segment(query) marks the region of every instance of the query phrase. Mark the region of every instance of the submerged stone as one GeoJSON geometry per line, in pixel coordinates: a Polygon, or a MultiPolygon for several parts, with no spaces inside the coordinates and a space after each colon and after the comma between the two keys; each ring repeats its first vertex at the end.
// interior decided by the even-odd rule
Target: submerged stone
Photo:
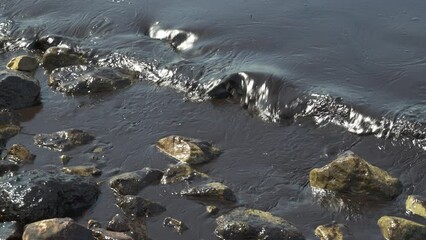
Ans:
{"type": "Polygon", "coordinates": [[[340,193],[345,193],[377,197],[382,197],[387,199],[391,199],[399,195],[402,190],[402,185],[400,181],[385,171],[369,163],[360,157],[351,152],[346,152],[335,160],[321,168],[316,168],[310,171],[309,178],[311,187],[316,188],[324,189],[340,193]]]}
{"type": "Polygon", "coordinates": [[[133,240],[135,239],[126,234],[121,232],[117,232],[109,231],[105,229],[99,228],[95,228],[91,229],[93,235],[96,240],[133,240]]]}
{"type": "Polygon", "coordinates": [[[23,234],[22,239],[25,240],[47,240],[51,239],[64,240],[94,240],[91,231],[75,222],[70,218],[54,218],[32,223],[27,225],[23,234]]]}
{"type": "Polygon", "coordinates": [[[166,217],[163,222],[163,225],[168,227],[172,227],[174,230],[180,234],[181,234],[186,230],[189,228],[181,221],[170,217],[166,217]]]}
{"type": "Polygon", "coordinates": [[[185,163],[179,163],[174,165],[173,165],[166,169],[162,178],[161,181],[162,184],[171,184],[180,182],[184,181],[188,181],[198,176],[201,177],[205,178],[209,177],[206,174],[199,172],[195,170],[189,165],[185,163]]]}
{"type": "Polygon", "coordinates": [[[67,47],[49,47],[51,48],[47,49],[43,56],[42,61],[43,66],[49,73],[53,70],[58,68],[76,65],[83,65],[87,63],[87,59],[85,59],[82,55],[82,54],[76,52],[72,49],[67,47]]]}
{"type": "Polygon", "coordinates": [[[125,195],[127,196],[119,196],[117,199],[117,204],[127,216],[136,217],[148,217],[157,215],[165,211],[167,209],[166,208],[157,203],[153,202],[152,202],[141,197],[129,195],[125,195]]]}
{"type": "Polygon", "coordinates": [[[219,155],[220,151],[209,143],[204,141],[180,136],[176,136],[172,136],[166,137],[159,140],[156,145],[159,150],[164,153],[180,161],[185,162],[189,164],[199,164],[207,162],[219,155]]]}
{"type": "Polygon", "coordinates": [[[60,131],[50,134],[38,134],[34,136],[34,140],[36,145],[58,151],[66,151],[71,149],[77,146],[86,144],[90,142],[95,138],[91,135],[81,130],[75,129],[67,129],[69,130],[60,131]]]}
{"type": "Polygon", "coordinates": [[[50,218],[58,217],[75,216],[81,214],[84,210],[88,208],[96,201],[99,191],[95,182],[87,178],[55,172],[36,170],[22,172],[18,174],[7,174],[0,178],[0,209],[2,213],[0,217],[0,221],[17,221],[23,223],[27,223],[50,218]]]}
{"type": "Polygon", "coordinates": [[[8,157],[9,159],[18,163],[30,163],[34,160],[35,156],[23,145],[19,144],[13,144],[11,148],[8,151],[8,157]]]}
{"type": "Polygon", "coordinates": [[[383,237],[388,240],[422,240],[426,239],[426,226],[406,219],[397,217],[387,216],[383,216],[378,220],[378,224],[381,230],[383,237]]]}
{"type": "Polygon", "coordinates": [[[64,167],[60,170],[63,172],[69,174],[73,174],[85,177],[90,176],[98,176],[102,174],[102,171],[96,167],[94,166],[71,166],[69,167],[64,167]]]}
{"type": "Polygon", "coordinates": [[[315,235],[322,240],[343,240],[343,233],[341,227],[337,224],[334,224],[330,225],[322,225],[318,226],[315,230],[315,235]]]}
{"type": "Polygon", "coordinates": [[[426,218],[426,199],[422,197],[413,195],[409,195],[407,199],[405,204],[406,208],[406,210],[412,212],[412,213],[423,217],[426,218]]]}
{"type": "Polygon", "coordinates": [[[0,71],[0,108],[20,109],[36,105],[40,103],[40,87],[38,81],[35,80],[24,74],[19,72],[5,71],[0,71]]]}
{"type": "Polygon", "coordinates": [[[36,70],[37,69],[39,64],[38,63],[37,59],[33,57],[25,55],[24,55],[13,58],[7,65],[7,68],[18,71],[32,72],[36,70]]]}
{"type": "Polygon", "coordinates": [[[136,195],[139,191],[148,186],[155,183],[158,183],[163,175],[163,172],[159,170],[147,167],[140,170],[132,172],[123,173],[118,175],[111,178],[109,182],[110,187],[116,192],[122,195],[136,195]]]}
{"type": "Polygon", "coordinates": [[[14,221],[10,222],[4,222],[0,223],[0,239],[5,240],[17,240],[21,239],[22,234],[22,230],[18,223],[14,221]]]}
{"type": "Polygon", "coordinates": [[[181,191],[181,195],[198,199],[198,200],[213,201],[221,201],[236,202],[236,198],[233,192],[230,188],[223,184],[218,182],[211,182],[213,183],[204,184],[187,189],[185,189],[181,191]]]}
{"type": "Polygon", "coordinates": [[[237,208],[226,214],[221,216],[216,219],[217,226],[215,230],[215,235],[221,239],[232,240],[276,240],[280,240],[284,239],[289,240],[303,240],[305,239],[302,233],[294,226],[291,223],[280,217],[275,216],[270,213],[255,209],[237,208]]]}

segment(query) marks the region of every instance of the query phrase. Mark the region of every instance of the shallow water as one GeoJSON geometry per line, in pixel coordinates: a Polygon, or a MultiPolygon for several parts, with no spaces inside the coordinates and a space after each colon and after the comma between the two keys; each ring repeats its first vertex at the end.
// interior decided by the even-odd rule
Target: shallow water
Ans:
{"type": "MultiPolygon", "coordinates": [[[[99,65],[119,66],[142,72],[141,82],[128,88],[111,94],[69,97],[53,91],[47,86],[46,77],[40,68],[36,74],[42,85],[42,106],[22,110],[23,132],[8,142],[26,144],[37,157],[34,163],[24,168],[60,168],[59,153],[33,146],[32,134],[51,132],[73,127],[87,130],[97,136],[96,142],[70,151],[72,165],[95,163],[103,170],[100,181],[116,174],[149,166],[164,169],[175,161],[156,151],[154,144],[160,138],[173,133],[212,141],[224,151],[218,159],[196,168],[231,187],[237,195],[238,204],[269,211],[294,223],[308,239],[315,239],[313,232],[316,226],[334,221],[346,224],[354,239],[382,239],[376,221],[382,215],[399,215],[425,223],[423,219],[407,216],[403,204],[408,194],[426,195],[425,161],[426,135],[426,86],[424,82],[426,58],[426,2],[417,0],[402,3],[396,0],[378,1],[232,1],[120,1],[2,1],[0,5],[0,26],[2,34],[21,39],[10,46],[11,51],[0,54],[0,64],[4,66],[10,58],[24,52],[23,47],[37,36],[58,35],[68,38],[63,43],[91,52],[99,65]],[[404,192],[395,200],[379,204],[359,202],[317,202],[308,184],[308,173],[312,168],[324,165],[345,150],[351,150],[378,166],[399,177],[404,186],[404,192]],[[105,151],[95,156],[91,152],[98,145],[105,151]]],[[[148,219],[149,236],[153,239],[213,239],[214,219],[207,216],[203,205],[173,194],[186,185],[151,186],[139,195],[163,204],[168,209],[163,215],[148,219]],[[189,230],[180,235],[161,225],[167,215],[184,221],[189,230]]],[[[111,191],[105,182],[98,203],[79,219],[82,224],[93,217],[104,224],[118,211],[111,191]]]]}

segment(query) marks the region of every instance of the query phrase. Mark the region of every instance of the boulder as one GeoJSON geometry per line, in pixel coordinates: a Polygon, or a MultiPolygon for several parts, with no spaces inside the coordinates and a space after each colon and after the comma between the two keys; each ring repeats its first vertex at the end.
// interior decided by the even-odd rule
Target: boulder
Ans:
{"type": "Polygon", "coordinates": [[[220,151],[209,143],[204,141],[180,136],[173,136],[175,135],[163,138],[158,141],[156,145],[159,150],[164,153],[180,161],[190,164],[199,164],[207,162],[219,155],[220,151]]]}
{"type": "Polygon", "coordinates": [[[422,197],[413,195],[409,195],[407,199],[405,204],[406,208],[407,211],[412,212],[412,213],[423,217],[426,218],[426,199],[422,197]]]}
{"type": "Polygon", "coordinates": [[[44,219],[59,217],[75,216],[80,214],[95,202],[99,193],[98,187],[96,183],[90,179],[58,172],[38,170],[32,170],[23,172],[16,174],[7,174],[0,178],[0,208],[2,213],[0,220],[5,221],[17,221],[21,223],[28,223],[44,219]]]}
{"type": "Polygon", "coordinates": [[[406,219],[397,217],[389,216],[383,216],[378,220],[378,224],[381,230],[383,237],[388,240],[422,240],[426,239],[426,226],[406,219]]]}
{"type": "Polygon", "coordinates": [[[116,192],[122,195],[135,195],[141,190],[149,185],[159,182],[163,175],[163,172],[159,170],[146,167],[140,170],[132,172],[128,172],[117,175],[111,178],[109,182],[110,187],[116,192]]]}
{"type": "Polygon", "coordinates": [[[346,152],[330,163],[321,168],[312,169],[309,175],[310,184],[312,188],[316,188],[323,189],[339,193],[346,193],[350,194],[391,199],[399,195],[402,190],[402,185],[400,181],[385,171],[369,163],[360,157],[351,152],[346,152]]]}
{"type": "Polygon", "coordinates": [[[63,240],[94,240],[90,230],[80,225],[75,222],[70,218],[54,218],[31,223],[26,226],[22,238],[24,240],[48,240],[52,239],[63,240]]]}
{"type": "Polygon", "coordinates": [[[84,65],[88,62],[82,54],[78,53],[72,49],[67,47],[49,47],[45,52],[42,59],[42,64],[45,69],[49,72],[50,72],[55,69],[63,67],[78,65],[84,65]]]}
{"type": "Polygon", "coordinates": [[[20,240],[22,235],[22,230],[18,223],[14,221],[10,222],[4,222],[0,223],[0,239],[5,240],[20,240]]]}
{"type": "Polygon", "coordinates": [[[23,145],[19,144],[13,144],[9,149],[7,154],[9,159],[18,163],[30,163],[34,160],[35,156],[23,145]]]}
{"type": "Polygon", "coordinates": [[[125,217],[120,214],[116,214],[108,223],[106,229],[111,231],[118,232],[126,232],[130,230],[130,229],[126,221],[127,221],[125,217]]]}
{"type": "Polygon", "coordinates": [[[20,109],[36,105],[40,103],[40,87],[38,81],[34,80],[27,75],[19,72],[5,71],[0,71],[0,89],[2,89],[0,92],[0,108],[20,109]]]}
{"type": "Polygon", "coordinates": [[[55,69],[49,76],[48,85],[63,93],[70,95],[80,95],[94,93],[109,92],[127,87],[137,80],[137,73],[119,68],[92,67],[81,65],[77,66],[73,66],[55,69]]]}
{"type": "Polygon", "coordinates": [[[200,185],[186,189],[185,189],[181,191],[181,195],[182,195],[193,198],[203,201],[219,201],[236,202],[236,198],[233,192],[230,188],[223,184],[218,182],[211,182],[213,183],[209,183],[200,185]]]}
{"type": "Polygon", "coordinates": [[[188,181],[194,178],[195,177],[200,177],[205,178],[209,177],[206,174],[199,172],[195,170],[189,165],[185,163],[180,163],[173,165],[166,169],[162,178],[161,181],[162,184],[171,184],[180,182],[184,181],[188,181]]]}
{"type": "Polygon", "coordinates": [[[12,70],[20,71],[31,72],[35,71],[38,67],[38,62],[36,58],[27,55],[24,55],[13,58],[7,65],[7,69],[8,68],[12,70]]]}
{"type": "Polygon", "coordinates": [[[71,166],[69,167],[64,167],[60,170],[63,172],[69,174],[73,174],[85,177],[90,176],[97,176],[101,175],[102,171],[96,167],[94,166],[71,166]]]}
{"type": "Polygon", "coordinates": [[[117,203],[118,207],[120,207],[125,214],[126,216],[135,217],[148,217],[157,215],[165,211],[167,209],[166,208],[157,203],[152,202],[141,197],[129,195],[125,195],[127,196],[118,196],[117,199],[117,203]]]}
{"type": "Polygon", "coordinates": [[[166,217],[163,222],[163,225],[167,227],[171,227],[177,232],[180,234],[181,234],[186,230],[189,228],[181,221],[170,217],[166,217]]]}
{"type": "Polygon", "coordinates": [[[315,230],[315,235],[321,240],[343,240],[343,233],[341,228],[340,225],[336,224],[331,224],[333,225],[322,225],[318,226],[315,230]]]}
{"type": "Polygon", "coordinates": [[[303,240],[305,239],[302,233],[294,226],[283,218],[275,216],[270,213],[255,209],[237,208],[226,214],[221,216],[216,219],[217,226],[215,230],[215,235],[221,239],[232,240],[260,240],[258,239],[279,240],[285,239],[288,240],[303,240]]]}
{"type": "Polygon", "coordinates": [[[120,232],[116,232],[110,231],[100,228],[94,228],[92,229],[91,230],[93,235],[96,240],[135,240],[132,237],[124,233],[120,232]]]}
{"type": "Polygon", "coordinates": [[[50,134],[38,134],[34,136],[34,141],[36,145],[57,151],[66,151],[71,149],[77,146],[86,144],[90,142],[95,138],[91,135],[81,130],[75,129],[67,129],[69,130],[60,131],[50,134]]]}

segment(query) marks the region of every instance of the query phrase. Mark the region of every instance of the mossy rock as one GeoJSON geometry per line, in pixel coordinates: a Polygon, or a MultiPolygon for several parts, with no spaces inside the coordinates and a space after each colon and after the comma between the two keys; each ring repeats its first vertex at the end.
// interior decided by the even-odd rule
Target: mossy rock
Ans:
{"type": "Polygon", "coordinates": [[[35,155],[30,152],[24,145],[18,144],[13,144],[9,150],[8,151],[8,158],[13,161],[20,163],[30,163],[34,160],[35,156],[35,155]]]}
{"type": "Polygon", "coordinates": [[[383,216],[378,220],[378,224],[381,230],[383,237],[388,240],[422,240],[426,239],[426,226],[415,222],[402,218],[390,216],[383,216]]]}
{"type": "Polygon", "coordinates": [[[335,160],[321,168],[316,168],[310,171],[309,178],[311,187],[333,191],[339,193],[346,193],[365,196],[378,197],[388,199],[392,199],[400,194],[402,190],[402,184],[398,179],[392,176],[387,172],[369,163],[360,157],[351,152],[346,152],[335,160]]]}
{"type": "Polygon", "coordinates": [[[409,195],[405,203],[406,209],[408,211],[412,213],[423,217],[426,218],[426,199],[422,197],[413,195],[409,195]]]}
{"type": "Polygon", "coordinates": [[[318,226],[315,230],[315,235],[321,240],[343,240],[343,233],[341,228],[340,225],[336,224],[331,224],[333,225],[322,225],[318,226]]]}
{"type": "Polygon", "coordinates": [[[206,201],[217,201],[236,202],[236,198],[233,192],[230,188],[223,184],[218,182],[214,182],[210,183],[204,184],[187,189],[185,189],[181,191],[181,195],[197,199],[197,200],[206,201]]]}
{"type": "Polygon", "coordinates": [[[36,58],[27,55],[23,55],[21,56],[16,57],[12,59],[11,59],[7,65],[7,68],[18,71],[31,72],[35,71],[38,67],[39,64],[36,58]]]}

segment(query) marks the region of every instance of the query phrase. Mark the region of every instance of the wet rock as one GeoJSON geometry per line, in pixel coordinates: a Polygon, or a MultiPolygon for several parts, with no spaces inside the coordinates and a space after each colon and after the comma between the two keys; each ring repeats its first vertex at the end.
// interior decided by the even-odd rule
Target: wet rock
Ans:
{"type": "Polygon", "coordinates": [[[94,240],[91,231],[80,225],[75,222],[70,218],[54,218],[31,223],[26,226],[22,238],[24,240],[45,240],[49,239],[68,240],[94,240]]]}
{"type": "Polygon", "coordinates": [[[122,195],[135,195],[141,190],[151,184],[158,183],[163,176],[163,172],[159,170],[147,167],[140,170],[132,172],[123,173],[118,175],[111,178],[109,182],[110,187],[116,192],[122,195]]]}
{"type": "Polygon", "coordinates": [[[174,228],[174,230],[180,234],[181,234],[186,230],[189,228],[181,221],[170,217],[166,217],[163,222],[164,227],[165,226],[174,228]]]}
{"type": "Polygon", "coordinates": [[[180,136],[171,136],[159,139],[156,145],[159,150],[164,153],[180,161],[185,162],[189,164],[199,164],[207,162],[219,155],[220,151],[209,143],[207,142],[180,136]]]}
{"type": "Polygon", "coordinates": [[[36,70],[37,69],[39,64],[38,63],[37,59],[33,57],[25,55],[24,55],[13,58],[7,65],[7,68],[18,71],[32,72],[36,70]]]}
{"type": "Polygon", "coordinates": [[[63,172],[69,174],[73,174],[85,177],[90,176],[97,176],[101,175],[102,171],[94,166],[74,166],[70,167],[64,167],[60,170],[63,172]]]}
{"type": "Polygon", "coordinates": [[[18,174],[7,174],[0,178],[0,208],[2,212],[0,219],[4,221],[16,221],[26,223],[37,221],[43,219],[58,217],[75,216],[80,214],[95,202],[99,193],[98,187],[95,182],[89,179],[78,176],[65,174],[60,172],[54,172],[38,170],[31,170],[22,172],[18,174]]]}
{"type": "Polygon", "coordinates": [[[299,232],[297,228],[284,219],[273,215],[271,213],[253,209],[237,208],[226,214],[221,216],[216,219],[217,226],[215,230],[215,235],[221,239],[234,240],[256,240],[260,239],[277,240],[285,239],[288,240],[303,240],[305,239],[301,232],[299,232]]]}
{"type": "Polygon", "coordinates": [[[181,191],[181,195],[183,195],[189,197],[207,201],[221,201],[236,202],[236,198],[233,192],[230,188],[223,184],[218,182],[211,182],[213,183],[204,184],[194,187],[187,189],[185,189],[181,191]]]}
{"type": "Polygon", "coordinates": [[[211,215],[215,215],[219,212],[219,208],[215,206],[211,205],[207,205],[209,206],[206,206],[206,212],[211,215]]]}
{"type": "Polygon", "coordinates": [[[124,88],[132,84],[137,78],[137,74],[134,72],[118,68],[92,67],[78,65],[80,66],[74,66],[57,69],[50,74],[48,82],[48,85],[53,87],[59,91],[71,95],[79,95],[91,93],[95,93],[108,92],[124,88]]]}
{"type": "Polygon", "coordinates": [[[387,216],[383,216],[378,220],[378,224],[381,230],[383,237],[388,240],[422,240],[426,239],[426,226],[409,220],[397,217],[387,216]]]}
{"type": "Polygon", "coordinates": [[[161,181],[162,184],[171,184],[180,182],[184,181],[188,181],[192,179],[197,176],[205,178],[209,177],[206,174],[199,172],[193,169],[192,167],[185,163],[179,163],[174,165],[173,165],[166,169],[162,178],[161,181]]]}
{"type": "Polygon", "coordinates": [[[38,81],[34,80],[28,76],[24,74],[19,72],[5,71],[0,71],[0,89],[3,89],[0,92],[0,108],[20,109],[36,105],[40,103],[40,87],[38,81]]]}
{"type": "Polygon", "coordinates": [[[67,155],[61,155],[60,158],[60,160],[64,166],[65,165],[69,163],[69,161],[73,158],[67,155]]]}
{"type": "Polygon", "coordinates": [[[127,195],[125,196],[118,196],[117,199],[117,204],[127,216],[138,217],[148,217],[157,215],[165,211],[167,209],[166,208],[157,203],[152,202],[141,197],[135,196],[127,195]]]}
{"type": "Polygon", "coordinates": [[[14,125],[0,125],[0,141],[4,141],[9,139],[16,135],[20,132],[21,129],[20,126],[14,125]]]}
{"type": "Polygon", "coordinates": [[[6,160],[2,160],[4,161],[0,161],[0,176],[2,176],[7,173],[11,172],[15,172],[19,170],[20,166],[14,162],[13,162],[6,160]]]}
{"type": "Polygon", "coordinates": [[[34,140],[36,145],[50,149],[58,151],[66,151],[71,149],[77,146],[86,144],[90,142],[95,138],[91,135],[81,130],[75,129],[67,129],[69,130],[60,131],[50,134],[38,134],[34,136],[34,140]]]}
{"type": "Polygon", "coordinates": [[[50,72],[55,69],[63,67],[78,65],[84,65],[87,63],[87,59],[85,59],[82,55],[82,54],[76,52],[72,49],[67,47],[49,47],[51,48],[47,49],[43,56],[42,61],[43,67],[49,72],[50,72]]]}
{"type": "Polygon", "coordinates": [[[9,159],[18,163],[30,163],[34,160],[35,156],[23,145],[19,144],[13,144],[9,150],[8,151],[8,157],[9,159]]]}
{"type": "Polygon", "coordinates": [[[318,226],[315,230],[315,235],[322,240],[343,240],[343,233],[341,227],[337,224],[333,224],[328,226],[326,225],[322,225],[318,226]]]}
{"type": "Polygon", "coordinates": [[[101,223],[96,220],[92,219],[89,219],[87,224],[87,228],[89,229],[96,228],[101,228],[101,223]]]}
{"type": "Polygon", "coordinates": [[[426,199],[422,197],[413,195],[409,195],[407,199],[405,204],[406,208],[407,211],[412,212],[412,213],[423,217],[426,218],[426,199]]]}
{"type": "Polygon", "coordinates": [[[105,228],[108,230],[118,232],[126,232],[130,230],[130,229],[126,221],[125,217],[119,214],[116,214],[108,223],[107,227],[105,228]]]}
{"type": "Polygon", "coordinates": [[[19,226],[17,222],[13,221],[11,222],[4,222],[0,223],[0,239],[5,240],[16,240],[21,239],[22,233],[21,227],[19,226]]]}
{"type": "Polygon", "coordinates": [[[365,161],[365,160],[351,152],[347,152],[322,168],[315,168],[309,173],[310,183],[313,188],[317,188],[324,189],[340,193],[346,193],[374,197],[379,197],[388,199],[392,199],[400,194],[402,190],[402,185],[400,181],[385,171],[365,161]]]}
{"type": "Polygon", "coordinates": [[[94,228],[92,229],[91,230],[93,235],[96,240],[135,240],[132,237],[124,233],[120,232],[116,232],[110,231],[100,228],[94,228]]]}
{"type": "Polygon", "coordinates": [[[27,48],[31,50],[36,50],[44,52],[48,49],[52,47],[55,47],[62,43],[64,39],[64,37],[55,35],[47,35],[49,36],[44,36],[37,38],[29,44],[28,44],[27,48]]]}

